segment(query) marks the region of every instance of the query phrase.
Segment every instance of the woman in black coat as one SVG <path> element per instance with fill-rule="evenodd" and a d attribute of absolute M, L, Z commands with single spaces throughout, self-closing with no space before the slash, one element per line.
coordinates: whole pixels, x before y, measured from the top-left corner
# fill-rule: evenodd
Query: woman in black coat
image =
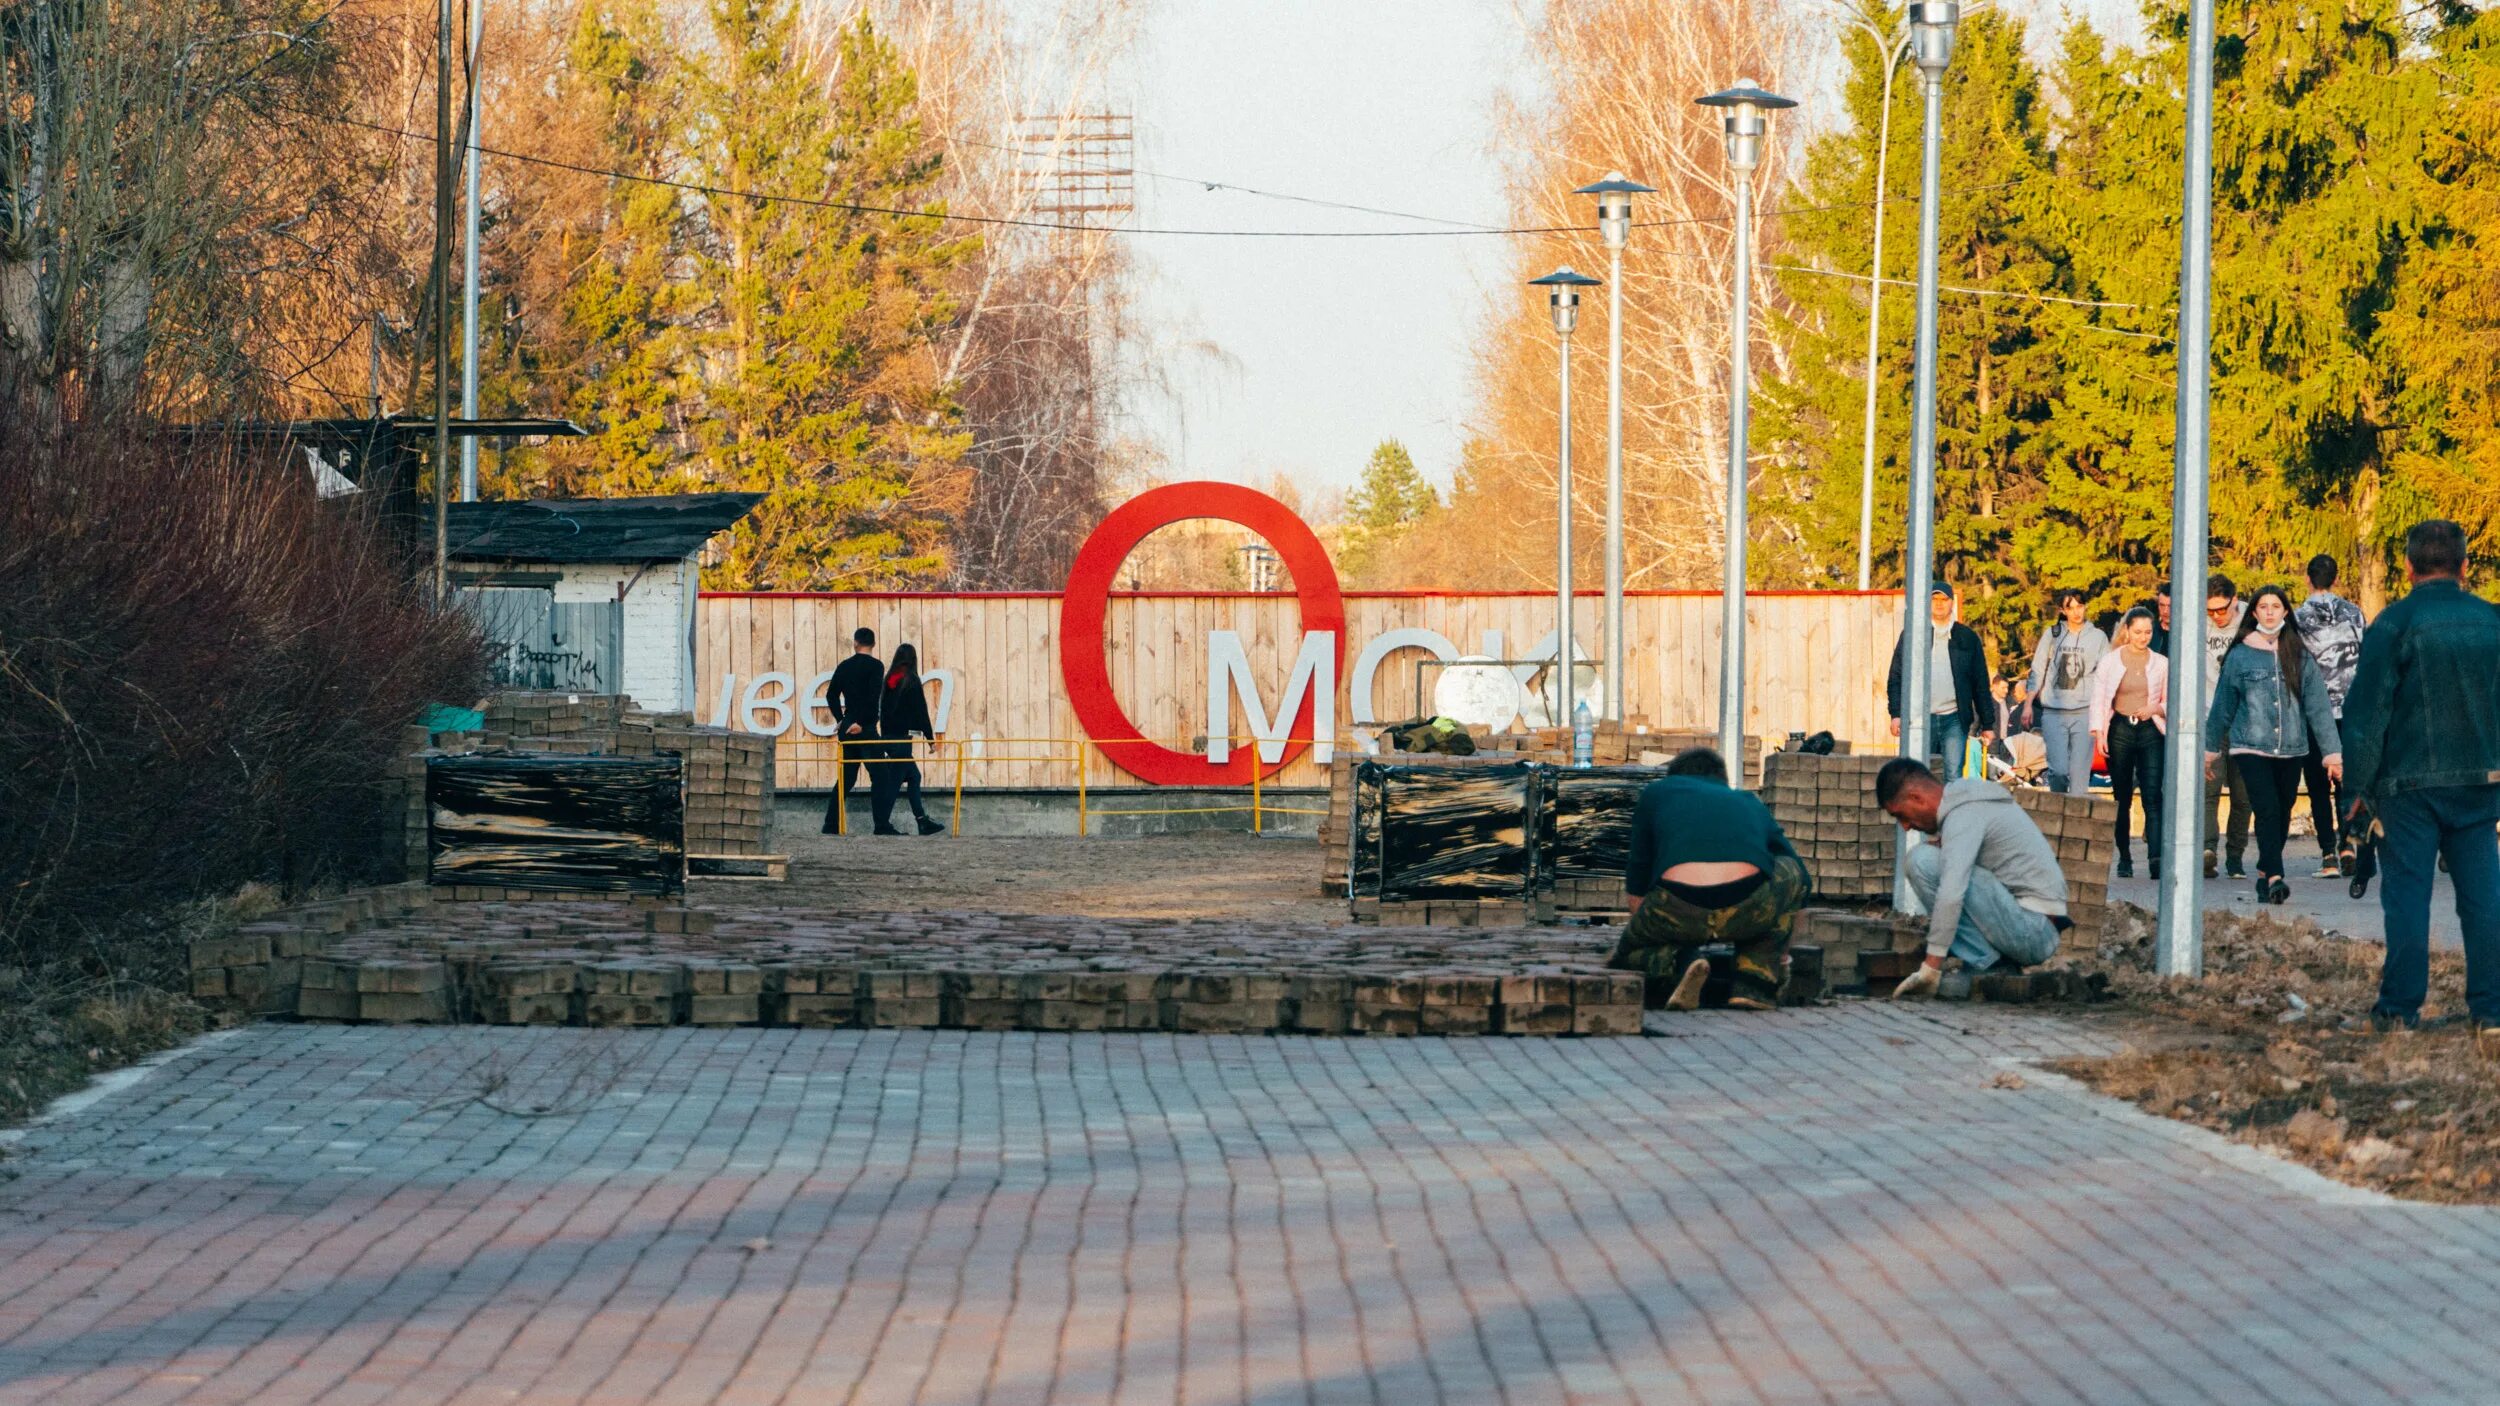
<path fill-rule="evenodd" d="M 892 809 L 898 792 L 907 799 L 920 833 L 925 836 L 943 832 L 947 827 L 929 818 L 922 802 L 920 769 L 912 758 L 915 742 L 930 739 L 934 731 L 913 645 L 905 642 L 896 648 L 886 677 L 877 720 L 882 756 L 872 764 L 874 834 L 902 835 L 892 824 Z"/>

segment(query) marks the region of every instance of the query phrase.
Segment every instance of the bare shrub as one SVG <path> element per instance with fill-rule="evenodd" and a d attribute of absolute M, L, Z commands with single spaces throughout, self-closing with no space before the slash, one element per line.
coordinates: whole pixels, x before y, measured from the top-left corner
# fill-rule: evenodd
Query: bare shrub
<path fill-rule="evenodd" d="M 130 418 L 104 418 L 0 437 L 0 961 L 55 961 L 185 900 L 265 879 L 288 891 L 323 878 L 373 874 L 392 852 L 377 841 L 396 801 L 380 784 L 423 703 L 474 698 L 484 685 L 483 646 L 464 618 L 430 610 L 405 559 L 360 500 L 317 500 L 303 470 L 283 458 L 175 436 Z"/>

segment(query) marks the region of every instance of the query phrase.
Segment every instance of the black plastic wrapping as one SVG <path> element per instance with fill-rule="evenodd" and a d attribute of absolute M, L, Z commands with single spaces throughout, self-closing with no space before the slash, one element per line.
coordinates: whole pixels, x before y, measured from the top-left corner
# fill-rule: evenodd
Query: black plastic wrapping
<path fill-rule="evenodd" d="M 427 780 L 430 826 L 430 877 L 435 884 L 667 895 L 683 893 L 685 875 L 682 762 L 677 757 L 585 757 L 503 752 L 429 758 Z"/>
<path fill-rule="evenodd" d="M 1529 893 L 1535 870 L 1529 822 L 1535 787 L 1534 764 L 1390 764 L 1367 761 L 1357 766 L 1353 861 L 1349 870 L 1353 891 L 1393 901 L 1439 898 L 1524 897 Z"/>
<path fill-rule="evenodd" d="M 1668 774 L 1663 767 L 1618 766 L 1598 768 L 1539 767 L 1536 813 L 1538 880 L 1541 885 L 1559 880 L 1622 879 L 1627 866 L 1635 810 L 1641 790 Z"/>

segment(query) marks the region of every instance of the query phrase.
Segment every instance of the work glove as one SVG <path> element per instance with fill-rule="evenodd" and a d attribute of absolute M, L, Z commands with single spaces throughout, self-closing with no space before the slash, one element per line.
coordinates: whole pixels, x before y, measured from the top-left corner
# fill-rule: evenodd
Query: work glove
<path fill-rule="evenodd" d="M 1922 964 L 1896 986 L 1892 994 L 1894 1000 L 1899 1000 L 1934 996 L 1938 990 L 1942 974 L 1940 969 Z"/>

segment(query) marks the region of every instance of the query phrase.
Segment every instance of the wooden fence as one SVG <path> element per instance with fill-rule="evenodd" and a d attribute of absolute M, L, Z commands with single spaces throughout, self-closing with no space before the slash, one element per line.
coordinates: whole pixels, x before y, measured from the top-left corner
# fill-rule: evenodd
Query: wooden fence
<path fill-rule="evenodd" d="M 779 735 L 779 786 L 811 790 L 833 782 L 830 715 L 821 706 L 824 676 L 850 652 L 849 633 L 863 623 L 877 631 L 881 659 L 899 642 L 916 644 L 946 747 L 922 765 L 930 786 L 952 786 L 959 755 L 967 788 L 1067 788 L 1077 785 L 1080 750 L 1088 787 L 1136 784 L 1082 739 L 1060 675 L 1060 597 L 1055 593 L 977 594 L 705 593 L 696 607 L 696 661 L 701 718 Z M 1115 692 L 1141 734 L 1182 751 L 1199 750 L 1206 730 L 1210 632 L 1236 632 L 1261 693 L 1260 711 L 1273 714 L 1301 639 L 1299 604 L 1289 593 L 1137 593 L 1112 596 L 1104 640 Z M 1884 678 L 1900 625 L 1897 593 L 1758 593 L 1749 598 L 1747 729 L 1767 737 L 1820 728 L 1862 743 L 1885 737 Z M 1552 653 L 1553 598 L 1549 593 L 1348 593 L 1344 664 L 1337 681 L 1336 731 L 1342 745 L 1371 735 L 1360 719 L 1398 720 L 1416 713 L 1417 662 L 1433 652 L 1419 647 L 1369 648 L 1393 630 L 1431 630 L 1461 653 L 1524 659 Z M 1627 714 L 1666 728 L 1715 727 L 1721 605 L 1717 593 L 1643 592 L 1627 597 Z M 1575 602 L 1575 644 L 1586 657 L 1602 657 L 1602 600 L 1593 593 Z M 1307 753 L 1269 780 L 1280 787 L 1325 784 Z M 1245 709 L 1235 701 L 1232 733 L 1246 738 Z M 807 710 L 793 709 L 791 695 L 811 688 Z"/>

